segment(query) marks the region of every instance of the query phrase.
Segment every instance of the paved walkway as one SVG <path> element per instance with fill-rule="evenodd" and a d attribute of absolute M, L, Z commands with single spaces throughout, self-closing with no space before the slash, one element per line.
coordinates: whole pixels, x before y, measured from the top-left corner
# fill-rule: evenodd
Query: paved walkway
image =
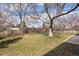
<path fill-rule="evenodd" d="M 66 41 L 67 43 L 78 44 L 79 46 L 79 35 L 76 35 Z"/>
<path fill-rule="evenodd" d="M 79 56 L 79 35 L 76 35 L 71 38 L 67 40 L 60 45 L 48 52 L 49 53 L 44 54 L 44 56 Z"/>

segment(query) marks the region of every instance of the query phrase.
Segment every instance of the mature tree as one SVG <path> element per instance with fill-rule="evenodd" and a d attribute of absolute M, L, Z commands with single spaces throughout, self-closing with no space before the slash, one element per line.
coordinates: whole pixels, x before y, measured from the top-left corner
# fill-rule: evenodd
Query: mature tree
<path fill-rule="evenodd" d="M 26 15 L 29 15 L 32 19 L 34 18 L 34 19 L 36 18 L 36 19 L 40 19 L 44 23 L 44 26 L 47 23 L 49 24 L 49 37 L 52 37 L 53 36 L 53 20 L 55 20 L 57 18 L 61 16 L 69 14 L 70 12 L 74 11 L 76 8 L 79 7 L 79 4 L 75 4 L 75 7 L 71 8 L 69 11 L 66 12 L 66 13 L 63 12 L 64 9 L 66 4 L 65 3 L 53 3 L 52 4 L 51 3 L 49 4 L 49 3 L 44 3 L 42 8 L 43 8 L 42 11 L 39 10 L 37 10 L 37 8 L 38 7 L 37 4 L 15 3 L 16 4 L 12 3 L 12 4 L 8 4 L 8 7 L 10 7 L 10 8 L 5 8 L 5 9 L 3 7 L 4 11 L 7 11 L 8 12 L 8 10 L 13 9 L 16 11 L 20 19 L 20 22 L 21 22 L 21 27 L 20 28 L 23 29 L 24 26 L 25 26 L 25 21 L 26 19 L 25 18 Z M 6 19 L 9 18 L 10 15 L 9 14 L 6 15 L 7 16 L 7 18 L 6 17 L 3 17 L 3 18 L 6 18 Z M 42 16 L 42 14 L 44 14 L 44 13 L 46 14 L 46 17 Z M 43 19 L 46 19 L 47 21 L 44 21 Z M 0 13 L 0 16 L 1 16 L 1 13 Z M 10 7 L 11 6 L 11 7 Z M 44 8 L 43 7 L 44 7 Z M 48 20 L 49 19 L 49 20 Z M 21 32 L 22 33 L 22 32 Z"/>
<path fill-rule="evenodd" d="M 79 5 L 79 4 L 75 4 L 75 7 L 72 8 L 71 6 L 71 9 L 64 13 L 64 9 L 66 4 L 64 3 L 53 3 L 52 4 L 46 3 L 43 4 L 44 6 L 43 12 L 39 11 L 37 11 L 37 6 L 36 8 L 37 4 L 30 5 L 32 6 L 32 10 L 33 14 L 32 12 L 33 16 L 31 16 L 33 20 L 33 18 L 36 19 L 34 18 L 42 20 L 45 25 L 46 22 L 40 18 L 44 16 L 40 16 L 44 13 L 46 13 L 48 18 L 50 22 L 50 24 L 48 21 L 49 25 L 49 37 L 52 37 L 53 35 L 53 20 L 54 20 L 59 17 L 65 15 L 66 15 L 75 10 Z M 53 14 L 52 15 L 52 13 L 53 13 Z"/>
<path fill-rule="evenodd" d="M 30 4 L 22 3 L 12 3 L 11 6 L 12 7 L 14 8 L 20 19 L 20 26 L 21 24 L 20 28 L 23 29 L 23 28 L 26 24 L 25 23 L 25 17 L 28 13 L 29 10 L 26 9 L 28 9 Z M 21 30 L 21 35 L 23 33 Z"/>
<path fill-rule="evenodd" d="M 0 29 L 1 27 L 0 31 L 2 28 L 2 32 L 4 29 L 7 29 L 7 26 L 8 24 L 11 25 L 8 23 L 9 19 L 10 16 L 8 12 L 9 10 L 9 5 L 8 4 L 0 4 Z M 3 8 L 1 8 L 5 5 L 7 5 Z"/>
<path fill-rule="evenodd" d="M 45 10 L 48 16 L 50 21 L 49 32 L 49 37 L 52 37 L 53 35 L 53 25 L 52 27 L 53 23 L 53 20 L 61 16 L 68 14 L 76 9 L 79 5 L 79 4 L 76 4 L 74 8 L 70 8 L 72 9 L 70 10 L 65 13 L 63 13 L 63 11 L 65 4 L 58 3 L 53 5 L 51 4 L 44 3 L 46 4 L 44 4 Z M 51 15 L 49 11 L 49 7 L 52 6 L 54 6 L 51 8 L 55 9 L 55 16 L 54 14 L 52 18 Z"/>

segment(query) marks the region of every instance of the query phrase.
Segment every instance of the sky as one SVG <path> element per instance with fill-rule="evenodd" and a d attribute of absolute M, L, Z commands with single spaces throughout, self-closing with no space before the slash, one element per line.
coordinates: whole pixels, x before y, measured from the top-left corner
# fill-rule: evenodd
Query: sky
<path fill-rule="evenodd" d="M 66 12 L 75 6 L 75 4 L 71 3 L 67 3 L 64 8 L 63 12 Z M 38 3 L 40 4 L 37 4 L 36 8 L 37 12 L 39 12 L 43 13 L 44 7 L 42 3 Z M 10 11 L 10 15 L 18 16 L 17 12 L 15 10 L 11 10 L 13 11 Z M 78 8 L 74 11 L 79 12 L 79 8 Z M 51 11 L 51 13 L 52 13 L 52 12 Z"/>
<path fill-rule="evenodd" d="M 75 6 L 75 4 L 73 3 L 67 3 L 64 8 L 64 11 L 62 12 L 65 12 L 69 10 Z M 43 12 L 44 6 L 43 5 L 45 4 L 41 3 L 37 3 L 36 10 L 39 12 Z M 10 15 L 18 16 L 17 12 L 14 10 L 9 11 L 10 13 Z M 6 4 L 1 5 L 2 7 L 2 9 L 8 8 L 6 6 Z M 79 12 L 79 8 L 78 8 L 75 10 Z"/>
<path fill-rule="evenodd" d="M 36 11 L 39 12 L 43 13 L 43 10 L 44 10 L 44 6 L 43 6 L 43 3 L 37 3 L 37 5 L 36 5 Z M 63 12 L 66 12 L 75 6 L 75 4 L 72 3 L 68 3 L 66 4 L 64 9 Z M 16 19 L 19 19 L 17 12 L 12 8 L 11 11 L 8 11 L 10 13 L 11 16 L 15 16 Z M 38 22 L 36 21 L 37 23 L 33 23 L 34 24 L 30 23 L 31 26 L 34 26 L 37 27 L 40 24 L 40 26 L 42 26 L 41 22 L 39 21 Z M 4 4 L 2 5 L 2 9 L 8 8 L 6 7 L 6 4 Z M 79 12 L 79 8 L 78 8 L 74 11 Z M 28 15 L 26 14 L 26 15 Z M 38 23 L 38 24 L 37 24 Z M 37 25 L 37 26 L 36 25 Z"/>

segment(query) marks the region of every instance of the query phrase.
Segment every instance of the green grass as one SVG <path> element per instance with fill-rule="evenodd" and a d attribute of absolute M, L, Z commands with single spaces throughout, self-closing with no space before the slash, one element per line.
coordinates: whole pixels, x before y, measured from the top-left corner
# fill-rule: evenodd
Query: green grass
<path fill-rule="evenodd" d="M 29 56 L 36 55 L 43 55 L 52 49 L 54 49 L 54 48 L 62 43 L 64 39 L 65 39 L 72 35 L 72 33 L 56 33 L 55 32 L 54 37 L 50 38 L 49 37 L 44 35 L 45 34 L 39 34 L 36 33 L 32 34 L 27 34 L 22 36 L 22 39 L 18 40 L 17 42 L 13 42 L 9 44 L 8 42 L 7 45 L 4 45 L 8 47 L 4 48 L 6 47 L 2 48 L 0 48 L 0 55 L 27 55 L 25 56 L 31 55 Z M 7 39 L 7 37 L 5 41 L 9 42 L 7 40 L 11 40 L 9 39 L 12 38 L 11 39 L 15 37 L 10 37 L 8 39 Z M 3 42 L 4 44 L 6 43 L 4 42 Z"/>

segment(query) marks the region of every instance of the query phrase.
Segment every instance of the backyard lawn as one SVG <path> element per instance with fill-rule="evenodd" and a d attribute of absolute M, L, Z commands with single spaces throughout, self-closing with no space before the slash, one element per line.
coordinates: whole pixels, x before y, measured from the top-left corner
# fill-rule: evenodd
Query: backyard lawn
<path fill-rule="evenodd" d="M 35 56 L 40 55 L 38 56 L 43 55 L 49 51 L 53 49 L 59 45 L 62 44 L 65 39 L 72 35 L 72 33 L 56 33 L 55 32 L 54 37 L 50 38 L 47 36 L 43 34 L 40 34 L 34 33 L 32 34 L 26 34 L 22 36 L 18 36 L 14 37 L 16 36 L 11 37 L 7 37 L 0 39 L 0 55 L 13 55 L 11 56 L 17 55 L 15 56 L 20 55 L 21 57 L 21 55 L 25 56 L 24 55 L 28 56 L 28 55 L 32 56 L 33 54 Z"/>

